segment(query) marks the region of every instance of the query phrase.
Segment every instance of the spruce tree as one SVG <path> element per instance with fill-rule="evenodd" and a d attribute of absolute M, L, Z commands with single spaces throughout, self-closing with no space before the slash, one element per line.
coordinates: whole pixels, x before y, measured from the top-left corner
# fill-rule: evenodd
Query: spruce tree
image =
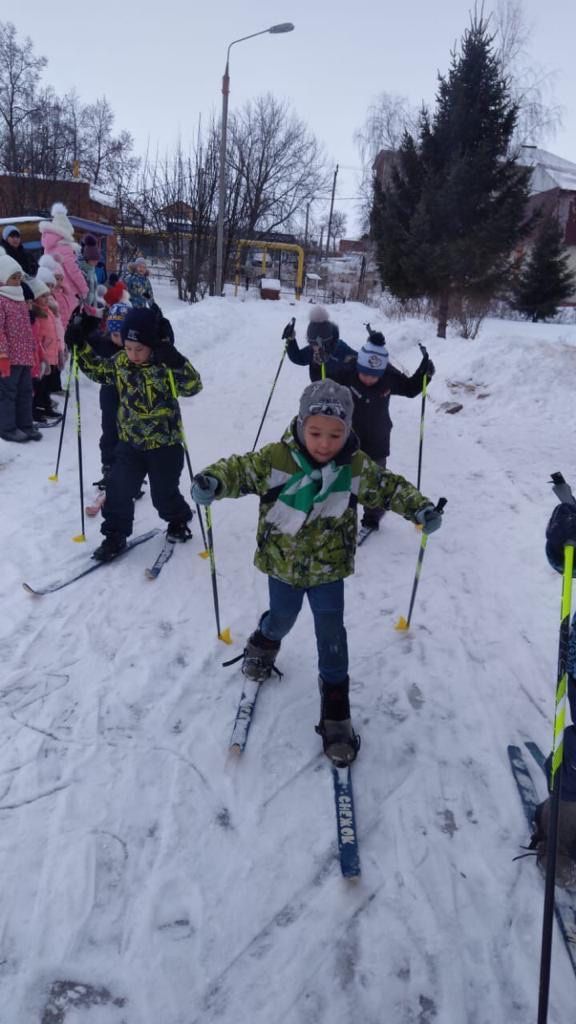
<path fill-rule="evenodd" d="M 512 250 L 529 228 L 524 219 L 531 169 L 517 165 L 508 152 L 517 117 L 517 108 L 510 98 L 508 84 L 499 66 L 485 19 L 475 16 L 463 37 L 459 54 L 453 54 L 449 76 L 439 79 L 436 108 L 431 119 L 425 110 L 421 115 L 417 140 L 406 134 L 400 149 L 396 168 L 388 185 L 375 187 L 372 228 L 377 247 L 382 284 L 401 297 L 430 295 L 438 305 L 438 336 L 445 337 L 451 299 L 489 299 L 509 276 Z"/>
<path fill-rule="evenodd" d="M 576 276 L 569 266 L 569 255 L 563 241 L 563 234 L 557 219 L 550 214 L 542 223 L 525 265 L 521 270 L 514 286 L 514 308 L 534 322 L 552 317 L 557 313 L 559 304 L 572 295 L 576 289 Z"/>

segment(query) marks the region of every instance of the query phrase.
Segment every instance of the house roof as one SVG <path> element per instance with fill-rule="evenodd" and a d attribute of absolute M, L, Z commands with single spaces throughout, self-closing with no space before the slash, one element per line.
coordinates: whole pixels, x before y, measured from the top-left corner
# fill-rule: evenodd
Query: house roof
<path fill-rule="evenodd" d="M 532 195 L 552 189 L 561 189 L 567 191 L 576 191 L 576 164 L 570 161 L 537 147 L 523 146 L 518 159 L 519 163 L 533 167 L 530 189 Z"/>

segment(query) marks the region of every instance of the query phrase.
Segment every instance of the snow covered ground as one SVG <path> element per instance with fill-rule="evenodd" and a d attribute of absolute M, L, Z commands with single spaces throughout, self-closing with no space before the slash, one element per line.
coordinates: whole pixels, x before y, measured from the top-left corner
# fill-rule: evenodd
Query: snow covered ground
<path fill-rule="evenodd" d="M 422 490 L 433 499 L 448 497 L 443 529 L 428 544 L 411 631 L 395 632 L 394 623 L 407 609 L 419 545 L 415 528 L 393 514 L 357 554 L 357 574 L 346 583 L 354 719 L 364 742 L 354 773 L 362 865 L 362 879 L 352 887 L 341 879 L 337 860 L 330 774 L 313 729 L 319 712 L 311 615 L 306 607 L 278 659 L 285 676 L 263 690 L 243 759 L 229 760 L 227 745 L 242 684 L 239 669 L 220 666 L 241 647 L 266 605 L 266 579 L 252 567 L 257 498 L 218 503 L 213 514 L 222 625 L 231 627 L 234 647 L 216 639 L 209 565 L 199 558 L 199 529 L 153 583 L 144 578 L 160 539 L 59 593 L 32 599 L 20 584 L 42 582 L 86 558 L 99 541 L 99 521 L 87 521 L 88 541 L 81 551 L 70 539 L 81 530 L 74 417 L 67 427 L 59 482 L 52 484 L 59 430 L 21 448 L 0 442 L 3 557 L 0 639 L 0 1018 L 3 1024 L 442 1024 L 521 1024 L 535 1019 L 543 887 L 532 860 L 512 861 L 527 836 L 523 814 L 507 764 L 506 744 L 531 738 L 548 750 L 554 698 L 560 581 L 544 558 L 544 529 L 554 501 L 548 480 L 554 469 L 573 479 L 576 328 L 489 321 L 477 342 L 435 340 L 433 326 L 415 321 L 380 323 L 374 309 L 351 303 L 331 309 L 345 340 L 358 348 L 365 338 L 364 320 L 385 329 L 393 363 L 412 373 L 419 361 L 418 340 L 427 344 L 437 368 L 427 406 Z M 202 374 L 204 392 L 181 403 L 194 470 L 219 456 L 250 450 L 282 351 L 279 335 L 291 315 L 303 340 L 309 306 L 228 298 L 186 307 L 165 287 L 160 297 L 182 348 Z M 415 481 L 421 401 L 394 398 L 391 468 Z M 308 372 L 285 361 L 260 443 L 278 438 L 295 411 Z M 559 937 L 555 937 L 549 1021 L 573 1021 L 575 979 Z M 85 481 L 99 477 L 98 387 L 81 380 Z M 136 506 L 136 533 L 160 524 L 147 495 Z M 446 415 L 442 403 L 458 401 L 463 409 Z"/>

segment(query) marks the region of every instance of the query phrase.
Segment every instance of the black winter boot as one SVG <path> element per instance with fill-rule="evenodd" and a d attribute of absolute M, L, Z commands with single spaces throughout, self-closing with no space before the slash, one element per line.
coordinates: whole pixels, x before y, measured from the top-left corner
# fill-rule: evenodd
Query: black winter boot
<path fill-rule="evenodd" d="M 126 537 L 118 533 L 111 533 L 106 535 L 100 546 L 93 552 L 92 557 L 95 561 L 106 562 L 111 561 L 124 551 L 126 547 Z"/>
<path fill-rule="evenodd" d="M 192 533 L 188 526 L 186 521 L 181 520 L 169 522 L 166 535 L 168 541 L 175 543 L 179 542 L 183 543 L 192 538 Z"/>
<path fill-rule="evenodd" d="M 350 715 L 349 692 L 349 678 L 340 684 L 328 684 L 319 677 L 319 683 L 321 695 L 321 719 L 315 730 L 322 738 L 324 752 L 336 767 L 345 767 L 351 764 L 355 759 L 360 746 L 360 737 L 354 732 Z"/>
<path fill-rule="evenodd" d="M 565 801 L 561 799 L 559 825 L 555 882 L 560 888 L 576 889 L 576 801 Z M 533 833 L 529 848 L 537 852 L 537 862 L 545 872 L 546 868 L 548 837 L 551 801 L 549 797 L 548 799 L 536 807 Z"/>
<path fill-rule="evenodd" d="M 258 629 L 248 638 L 243 655 L 242 671 L 245 676 L 255 681 L 261 682 L 269 679 L 273 671 L 281 675 L 274 663 L 280 648 L 280 641 L 269 639 Z"/>

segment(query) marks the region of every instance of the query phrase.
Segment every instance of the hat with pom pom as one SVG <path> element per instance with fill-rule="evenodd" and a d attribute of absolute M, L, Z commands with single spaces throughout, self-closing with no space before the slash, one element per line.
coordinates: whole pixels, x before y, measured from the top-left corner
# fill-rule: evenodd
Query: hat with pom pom
<path fill-rule="evenodd" d="M 388 365 L 389 357 L 385 344 L 385 337 L 381 332 L 371 331 L 368 339 L 358 353 L 357 360 L 357 371 L 368 376 L 381 377 L 384 373 Z"/>
<path fill-rule="evenodd" d="M 61 203 L 57 202 L 52 205 L 51 210 L 52 221 L 41 221 L 38 226 L 41 233 L 48 230 L 60 236 L 69 243 L 74 243 L 74 229 L 67 215 L 67 208 Z"/>
<path fill-rule="evenodd" d="M 332 322 L 326 309 L 322 306 L 313 306 L 310 315 L 307 330 L 307 339 L 310 344 L 318 344 L 335 343 L 339 337 L 339 330 L 337 324 Z"/>

